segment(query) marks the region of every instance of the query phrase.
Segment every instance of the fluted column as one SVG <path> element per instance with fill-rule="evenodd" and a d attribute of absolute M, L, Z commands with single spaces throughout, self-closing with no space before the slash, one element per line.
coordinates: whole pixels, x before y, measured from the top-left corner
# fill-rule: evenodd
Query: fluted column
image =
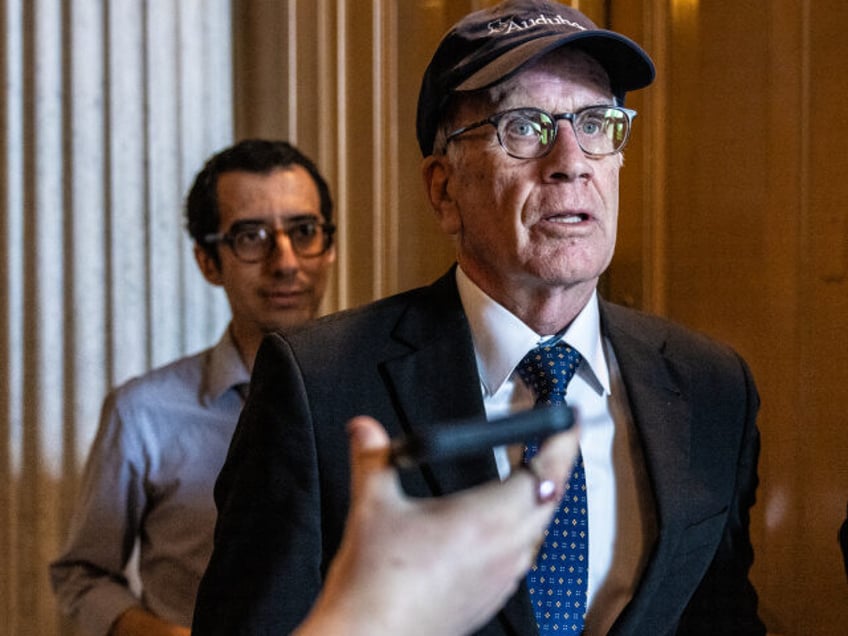
<path fill-rule="evenodd" d="M 47 564 L 60 550 L 83 462 L 96 428 L 100 404 L 108 388 L 153 366 L 212 343 L 228 319 L 225 299 L 199 277 L 184 229 L 182 206 L 186 190 L 206 156 L 233 139 L 230 0 L 2 0 L 0 22 L 2 33 L 2 137 L 0 141 L 0 470 L 0 627 L 1 633 L 45 636 L 75 633 L 57 614 L 47 575 Z"/>

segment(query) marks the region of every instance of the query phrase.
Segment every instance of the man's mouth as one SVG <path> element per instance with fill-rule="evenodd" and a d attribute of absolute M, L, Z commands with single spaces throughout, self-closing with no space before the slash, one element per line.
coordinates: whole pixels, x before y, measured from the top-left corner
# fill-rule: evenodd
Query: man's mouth
<path fill-rule="evenodd" d="M 567 214 L 558 214 L 547 216 L 543 219 L 546 221 L 555 223 L 572 224 L 576 224 L 590 220 L 590 215 L 586 213 L 569 213 Z"/>
<path fill-rule="evenodd" d="M 589 215 L 584 213 L 574 214 L 568 215 L 563 218 L 564 222 L 569 223 L 578 223 L 589 220 Z"/>
<path fill-rule="evenodd" d="M 266 290 L 260 293 L 264 298 L 272 303 L 283 305 L 294 305 L 299 304 L 306 293 L 304 290 L 297 289 L 295 290 Z"/>

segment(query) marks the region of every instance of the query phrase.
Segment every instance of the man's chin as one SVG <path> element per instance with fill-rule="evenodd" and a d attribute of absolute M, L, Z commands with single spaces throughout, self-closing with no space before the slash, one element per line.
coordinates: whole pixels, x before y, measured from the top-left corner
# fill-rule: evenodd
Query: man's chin
<path fill-rule="evenodd" d="M 274 311 L 264 322 L 263 328 L 266 333 L 286 331 L 300 326 L 314 318 L 314 312 L 307 308 L 301 307 L 289 308 Z"/>

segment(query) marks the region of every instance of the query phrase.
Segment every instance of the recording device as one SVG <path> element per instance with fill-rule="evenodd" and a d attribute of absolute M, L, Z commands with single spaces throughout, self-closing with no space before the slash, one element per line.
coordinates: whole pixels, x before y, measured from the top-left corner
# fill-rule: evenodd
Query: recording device
<path fill-rule="evenodd" d="M 456 459 L 485 452 L 495 447 L 530 441 L 540 442 L 549 436 L 570 429 L 574 423 L 574 410 L 565 405 L 556 405 L 514 413 L 505 417 L 492 420 L 477 418 L 442 423 L 420 434 L 412 434 L 392 441 L 391 460 L 399 468 L 409 468 L 419 464 Z"/>

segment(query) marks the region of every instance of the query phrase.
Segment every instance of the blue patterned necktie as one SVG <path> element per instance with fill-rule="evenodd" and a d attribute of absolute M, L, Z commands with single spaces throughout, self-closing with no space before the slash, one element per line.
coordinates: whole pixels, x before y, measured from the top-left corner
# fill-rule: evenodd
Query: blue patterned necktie
<path fill-rule="evenodd" d="M 527 583 L 540 634 L 555 633 L 581 634 L 583 629 L 587 595 L 588 551 L 588 525 L 585 474 L 582 455 L 578 453 L 566 491 L 547 531 L 535 563 L 527 576 Z M 563 341 L 552 345 L 545 344 L 533 349 L 522 359 L 517 368 L 519 375 L 536 397 L 536 407 L 564 403 L 567 386 L 583 357 Z M 526 462 L 538 451 L 537 444 L 530 443 L 525 451 Z"/>

